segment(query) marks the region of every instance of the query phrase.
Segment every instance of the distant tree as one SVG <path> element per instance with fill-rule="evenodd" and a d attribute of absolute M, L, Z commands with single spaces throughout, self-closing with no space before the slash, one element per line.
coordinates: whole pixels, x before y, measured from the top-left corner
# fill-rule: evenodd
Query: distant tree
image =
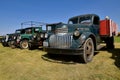
<path fill-rule="evenodd" d="M 120 36 L 120 32 L 118 32 L 118 36 Z"/>

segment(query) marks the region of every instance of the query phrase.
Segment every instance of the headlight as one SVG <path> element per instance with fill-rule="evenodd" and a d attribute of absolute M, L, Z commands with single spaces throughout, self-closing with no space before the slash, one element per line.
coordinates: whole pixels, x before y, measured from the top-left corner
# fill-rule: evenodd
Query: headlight
<path fill-rule="evenodd" d="M 36 38 L 36 35 L 33 35 L 33 38 Z"/>
<path fill-rule="evenodd" d="M 16 39 L 16 36 L 14 36 L 13 39 Z"/>
<path fill-rule="evenodd" d="M 5 38 L 6 43 L 7 42 L 9 37 L 9 35 L 6 35 Z"/>
<path fill-rule="evenodd" d="M 80 36 L 80 32 L 77 30 L 76 31 L 75 30 L 73 34 L 75 37 L 79 37 Z"/>
<path fill-rule="evenodd" d="M 42 35 L 39 37 L 44 38 L 44 34 L 40 34 Z"/>
<path fill-rule="evenodd" d="M 48 38 L 48 34 L 46 32 L 45 34 L 45 38 Z"/>
<path fill-rule="evenodd" d="M 17 39 L 21 39 L 21 36 L 18 36 Z"/>

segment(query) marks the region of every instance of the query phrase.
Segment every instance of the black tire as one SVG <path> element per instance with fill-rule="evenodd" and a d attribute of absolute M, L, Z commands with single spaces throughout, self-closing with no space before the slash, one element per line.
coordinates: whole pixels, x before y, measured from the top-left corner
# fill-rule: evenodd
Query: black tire
<path fill-rule="evenodd" d="M 108 37 L 106 40 L 106 45 L 107 49 L 114 49 L 115 48 L 114 43 L 114 37 Z"/>
<path fill-rule="evenodd" d="M 28 47 L 28 40 L 22 40 L 20 43 L 20 48 L 23 49 L 27 49 Z"/>
<path fill-rule="evenodd" d="M 34 46 L 33 45 L 29 43 L 28 48 L 30 49 L 28 50 L 33 50 L 34 48 Z"/>
<path fill-rule="evenodd" d="M 39 47 L 39 45 L 32 45 L 30 42 L 29 44 L 29 50 L 32 50 L 40 48 Z"/>
<path fill-rule="evenodd" d="M 2 46 L 7 47 L 8 47 L 8 44 L 6 43 L 2 43 Z"/>
<path fill-rule="evenodd" d="M 85 42 L 83 46 L 83 54 L 81 55 L 81 59 L 83 63 L 87 63 L 92 61 L 94 54 L 94 44 L 92 39 L 90 38 L 88 38 Z"/>
<path fill-rule="evenodd" d="M 16 48 L 15 43 L 14 45 L 15 42 L 14 41 L 10 41 L 9 45 L 12 49 Z"/>
<path fill-rule="evenodd" d="M 9 48 L 11 44 L 11 41 L 9 41 L 8 44 Z"/>

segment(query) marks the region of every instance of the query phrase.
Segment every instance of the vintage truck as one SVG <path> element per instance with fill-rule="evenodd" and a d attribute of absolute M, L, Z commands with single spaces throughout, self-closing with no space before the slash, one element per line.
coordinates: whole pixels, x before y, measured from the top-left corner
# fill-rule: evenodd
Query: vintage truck
<path fill-rule="evenodd" d="M 7 35 L 3 35 L 2 39 L 1 37 L 1 42 L 4 47 L 7 47 L 8 45 L 8 35 L 10 34 L 5 34 Z"/>
<path fill-rule="evenodd" d="M 47 35 L 46 30 L 42 30 L 42 31 L 35 34 L 31 36 L 31 39 L 29 41 L 29 48 L 30 50 L 38 48 L 39 46 L 43 46 L 43 42 L 46 38 Z"/>
<path fill-rule="evenodd" d="M 108 17 L 103 20 L 100 20 L 99 16 L 95 14 L 86 14 L 84 15 L 76 16 L 71 18 L 68 20 L 68 24 L 61 23 L 49 24 L 46 26 L 47 34 L 47 38 L 43 43 L 43 47 L 44 51 L 48 52 L 48 54 L 57 54 L 74 55 L 78 55 L 81 62 L 87 63 L 91 61 L 92 61 L 94 54 L 95 51 L 100 49 L 102 48 L 101 43 L 106 43 L 107 48 L 112 49 L 114 48 L 114 36 L 117 35 L 117 24 L 115 23 L 110 19 Z"/>
<path fill-rule="evenodd" d="M 25 22 L 21 23 L 21 29 L 22 27 L 23 29 L 25 31 L 22 33 L 17 34 L 16 33 L 15 38 L 12 39 L 11 43 L 12 47 L 16 47 L 15 46 L 22 48 L 21 49 L 31 48 L 30 49 L 33 47 L 35 48 L 36 47 L 40 47 L 38 46 L 42 44 L 42 41 L 40 42 L 41 44 L 39 44 L 39 42 L 35 44 L 33 40 L 34 39 L 35 39 L 38 34 L 41 33 L 42 33 L 43 29 L 42 31 L 42 27 L 43 23 L 39 22 L 31 21 L 27 21 L 29 22 Z M 24 28 L 23 27 L 27 26 L 26 27 L 28 28 Z"/>
<path fill-rule="evenodd" d="M 15 48 L 18 47 L 19 39 L 20 35 L 25 33 L 25 29 L 17 29 L 13 35 L 12 36 L 11 38 L 10 36 L 9 45 L 11 48 Z"/>
<path fill-rule="evenodd" d="M 17 45 L 20 46 L 21 49 L 27 49 L 29 47 L 29 43 L 28 45 L 30 39 L 31 39 L 32 36 L 37 34 L 38 33 L 42 31 L 42 27 L 28 27 L 24 29 L 25 31 L 25 33 L 24 34 L 20 34 L 18 37 L 17 41 Z"/>
<path fill-rule="evenodd" d="M 15 30 L 15 33 L 7 34 L 4 36 L 2 38 L 1 42 L 4 47 L 8 46 L 11 47 L 15 47 L 13 45 L 13 41 L 17 39 L 17 35 L 22 34 L 24 33 L 24 29 L 19 29 Z"/>

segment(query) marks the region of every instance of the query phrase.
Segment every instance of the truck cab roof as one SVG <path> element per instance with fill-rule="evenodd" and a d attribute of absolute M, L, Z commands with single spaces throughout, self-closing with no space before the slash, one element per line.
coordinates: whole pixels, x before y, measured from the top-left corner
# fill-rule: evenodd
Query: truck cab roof
<path fill-rule="evenodd" d="M 80 15 L 69 18 L 69 20 L 74 19 L 80 17 L 88 17 L 89 16 L 90 17 L 95 16 L 100 17 L 98 15 L 94 14 L 83 14 L 85 15 Z"/>
<path fill-rule="evenodd" d="M 68 20 L 68 24 L 89 24 L 87 25 L 92 24 L 99 24 L 99 20 L 100 20 L 99 16 L 95 14 L 83 14 L 85 15 L 81 15 L 73 17 Z"/>

